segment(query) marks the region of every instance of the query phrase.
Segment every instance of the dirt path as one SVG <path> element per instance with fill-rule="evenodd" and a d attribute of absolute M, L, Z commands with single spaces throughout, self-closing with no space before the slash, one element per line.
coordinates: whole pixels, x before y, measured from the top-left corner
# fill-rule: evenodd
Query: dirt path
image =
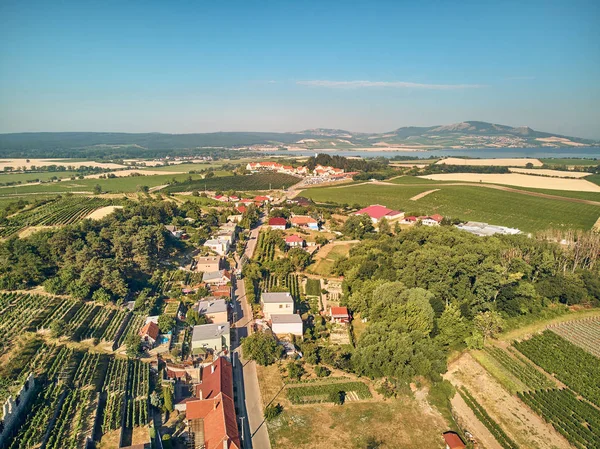
<path fill-rule="evenodd" d="M 462 397 L 457 393 L 451 401 L 452 408 L 457 417 L 460 427 L 472 434 L 476 441 L 485 449 L 503 449 L 502 447 L 488 429 L 479 420 L 474 413 L 464 401 Z"/>
<path fill-rule="evenodd" d="M 571 447 L 567 441 L 538 415 L 517 398 L 504 389 L 469 353 L 466 353 L 450 365 L 448 371 L 444 377 L 451 381 L 455 386 L 465 386 L 488 413 L 516 443 L 525 448 L 538 449 L 567 449 Z"/>
<path fill-rule="evenodd" d="M 416 195 L 410 198 L 411 201 L 416 201 L 432 193 L 441 190 L 439 189 L 431 189 L 433 190 L 429 190 Z"/>
<path fill-rule="evenodd" d="M 564 201 L 590 205 L 600 206 L 600 201 L 596 201 L 570 197 L 566 197 L 538 192 L 527 191 L 505 186 L 492 184 L 461 182 L 446 182 L 442 184 L 437 184 L 433 180 L 431 184 L 399 184 L 383 181 L 374 181 L 372 182 L 366 182 L 357 184 L 337 186 L 332 188 L 348 188 L 368 184 L 392 186 L 400 187 L 404 186 L 411 187 L 420 187 L 433 186 L 437 187 L 452 186 L 467 186 L 487 188 L 537 197 Z"/>

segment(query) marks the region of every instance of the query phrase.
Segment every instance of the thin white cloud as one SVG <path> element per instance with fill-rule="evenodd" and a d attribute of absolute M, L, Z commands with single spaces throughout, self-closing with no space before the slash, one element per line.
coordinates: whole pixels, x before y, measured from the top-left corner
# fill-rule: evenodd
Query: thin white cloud
<path fill-rule="evenodd" d="M 348 89 L 381 87 L 386 88 L 409 88 L 420 89 L 443 90 L 463 89 L 480 88 L 485 86 L 476 84 L 433 84 L 419 83 L 400 81 L 371 81 L 367 80 L 345 81 L 321 80 L 308 80 L 306 81 L 297 81 L 298 85 L 332 88 L 343 88 Z"/>
<path fill-rule="evenodd" d="M 509 80 L 535 80 L 535 77 L 533 76 L 513 76 L 511 77 L 507 77 L 504 79 Z"/>

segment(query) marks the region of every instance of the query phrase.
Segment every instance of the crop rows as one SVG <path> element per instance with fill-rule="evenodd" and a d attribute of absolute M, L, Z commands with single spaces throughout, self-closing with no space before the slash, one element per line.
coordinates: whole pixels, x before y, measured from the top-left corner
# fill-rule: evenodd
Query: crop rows
<path fill-rule="evenodd" d="M 0 294 L 0 306 L 2 307 L 0 311 L 0 344 L 6 343 L 7 341 L 12 340 L 18 335 L 31 329 L 35 323 L 43 320 L 46 316 L 50 316 L 53 308 L 58 304 L 57 299 L 46 295 L 36 295 L 8 293 L 10 294 Z"/>
<path fill-rule="evenodd" d="M 144 317 L 137 315 L 133 315 L 129 321 L 126 327 L 118 338 L 115 343 L 118 348 L 122 345 L 129 335 L 139 333 L 139 332 L 144 324 Z"/>
<path fill-rule="evenodd" d="M 522 342 L 513 342 L 514 347 L 547 372 L 556 376 L 559 380 L 597 406 L 600 406 L 600 366 L 600 360 L 581 348 L 571 343 L 553 332 L 547 330 L 542 333 Z"/>
<path fill-rule="evenodd" d="M 588 403 L 579 399 L 568 389 L 560 389 L 518 393 L 519 397 L 538 414 L 548 422 L 576 448 L 600 448 L 600 411 Z"/>
<path fill-rule="evenodd" d="M 492 434 L 501 446 L 506 449 L 518 449 L 519 446 L 506 434 L 496 421 L 493 420 L 486 411 L 484 407 L 479 404 L 473 396 L 463 387 L 457 390 L 465 402 L 478 418 Z"/>
<path fill-rule="evenodd" d="M 274 260 L 275 250 L 275 243 L 273 239 L 267 238 L 265 233 L 260 233 L 258 238 L 256 252 L 256 258 L 258 262 L 268 262 Z"/>
<path fill-rule="evenodd" d="M 28 226 L 50 226 L 65 225 L 77 222 L 92 213 L 95 210 L 115 203 L 111 199 L 80 197 L 72 197 L 70 198 L 58 199 L 30 210 L 25 211 L 7 219 L 0 228 L 0 237 L 6 237 Z"/>
<path fill-rule="evenodd" d="M 288 274 L 285 278 L 280 278 L 276 276 L 271 275 L 268 271 L 261 281 L 260 289 L 265 292 L 276 291 L 280 291 L 283 289 L 288 290 L 295 300 L 299 300 L 300 292 L 299 285 L 298 276 L 293 274 Z"/>
<path fill-rule="evenodd" d="M 345 382 L 343 383 L 335 383 L 316 385 L 296 386 L 287 388 L 287 398 L 294 404 L 304 404 L 325 402 L 329 402 L 329 395 L 338 391 L 355 392 L 359 399 L 368 399 L 372 397 L 371 393 L 367 385 L 362 382 Z"/>
<path fill-rule="evenodd" d="M 502 349 L 494 346 L 485 347 L 485 352 L 515 377 L 519 380 L 529 389 L 535 389 L 552 388 L 554 385 L 544 374 L 539 371 L 529 363 L 522 359 L 518 360 L 512 357 Z"/>
<path fill-rule="evenodd" d="M 569 321 L 548 327 L 551 331 L 559 335 L 574 344 L 586 350 L 597 357 L 600 357 L 600 317 L 589 318 L 589 319 Z"/>
<path fill-rule="evenodd" d="M 110 322 L 117 310 L 105 307 L 97 312 L 93 318 L 86 327 L 86 329 L 82 336 L 82 339 L 92 338 L 96 339 L 100 339 L 104 334 L 106 328 Z"/>

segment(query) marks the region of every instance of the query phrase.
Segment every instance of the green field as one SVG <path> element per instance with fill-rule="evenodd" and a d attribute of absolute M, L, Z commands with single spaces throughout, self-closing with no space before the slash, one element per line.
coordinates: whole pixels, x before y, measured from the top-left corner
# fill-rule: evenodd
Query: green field
<path fill-rule="evenodd" d="M 40 181 L 47 181 L 56 176 L 58 178 L 69 178 L 72 176 L 77 176 L 79 173 L 72 171 L 59 171 L 55 172 L 38 172 L 16 173 L 0 173 L 0 184 L 4 183 L 13 182 L 17 182 L 26 183 Z"/>
<path fill-rule="evenodd" d="M 362 205 L 379 204 L 408 212 L 419 211 L 429 214 L 437 213 L 454 218 L 465 220 L 482 221 L 493 224 L 519 228 L 523 231 L 530 232 L 554 228 L 590 229 L 600 215 L 600 207 L 557 200 L 533 197 L 517 193 L 507 192 L 473 186 L 437 186 L 441 189 L 414 202 L 409 199 L 419 193 L 432 189 L 430 185 L 411 186 L 360 185 L 340 188 L 315 188 L 304 190 L 301 195 L 319 202 L 331 202 Z"/>
<path fill-rule="evenodd" d="M 240 176 L 235 176 L 219 177 L 208 179 L 197 180 L 190 182 L 185 182 L 165 188 L 166 192 L 178 192 L 198 190 L 198 191 L 207 190 L 262 190 L 286 188 L 300 181 L 300 178 L 290 175 L 274 173 L 268 173 L 264 174 L 256 174 Z"/>
<path fill-rule="evenodd" d="M 543 163 L 551 165 L 556 165 L 579 166 L 595 166 L 600 165 L 600 160 L 596 159 L 578 158 L 555 158 L 557 159 L 549 158 L 542 158 L 538 159 Z"/>
<path fill-rule="evenodd" d="M 576 198 L 600 202 L 600 193 L 596 192 L 584 192 L 533 188 L 498 184 L 509 188 L 558 196 L 570 198 Z M 418 184 L 423 186 L 428 185 L 431 189 L 438 188 L 440 185 L 456 183 L 461 181 L 444 181 L 432 180 L 411 176 L 403 176 L 387 181 L 394 184 L 403 185 L 407 185 Z M 591 175 L 585 178 L 585 179 L 600 185 L 600 175 Z M 481 188 L 485 188 L 483 185 Z"/>
<path fill-rule="evenodd" d="M 161 175 L 145 176 L 127 177 L 104 179 L 89 179 L 70 181 L 64 181 L 53 183 L 26 186 L 6 187 L 0 187 L 0 196 L 12 195 L 16 193 L 20 194 L 37 193 L 81 192 L 92 192 L 95 185 L 100 185 L 104 192 L 119 193 L 135 192 L 139 186 L 144 186 L 152 187 L 166 184 L 173 179 L 180 181 L 184 181 L 190 176 L 194 179 L 200 179 L 201 175 L 176 174 L 178 175 Z"/>

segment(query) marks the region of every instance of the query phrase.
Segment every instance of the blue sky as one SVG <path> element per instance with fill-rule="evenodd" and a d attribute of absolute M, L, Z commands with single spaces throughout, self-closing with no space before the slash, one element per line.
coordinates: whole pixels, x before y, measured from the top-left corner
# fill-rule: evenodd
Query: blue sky
<path fill-rule="evenodd" d="M 316 127 L 341 128 L 354 131 L 383 132 L 402 126 L 446 124 L 466 120 L 481 120 L 600 139 L 600 1 L 368 1 L 287 1 L 125 1 L 4 1 L 0 2 L 0 132 L 43 131 L 203 132 L 236 130 L 291 131 Z"/>

